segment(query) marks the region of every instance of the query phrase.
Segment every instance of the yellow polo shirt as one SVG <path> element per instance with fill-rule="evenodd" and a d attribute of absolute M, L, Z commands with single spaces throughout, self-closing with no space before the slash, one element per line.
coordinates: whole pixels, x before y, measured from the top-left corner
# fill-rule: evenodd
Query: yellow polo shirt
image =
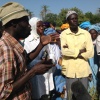
<path fill-rule="evenodd" d="M 91 71 L 88 61 L 89 58 L 93 57 L 94 54 L 94 50 L 92 40 L 89 32 L 78 27 L 78 32 L 76 34 L 71 32 L 70 28 L 67 29 L 62 32 L 60 36 L 61 42 L 61 47 L 62 57 L 63 55 L 62 60 L 62 73 L 67 77 L 73 78 L 77 77 L 75 78 L 80 78 L 90 76 L 88 75 L 92 72 Z M 85 52 L 81 54 L 84 58 L 84 59 L 77 58 L 78 54 L 79 54 L 79 50 L 83 49 L 86 48 L 86 52 Z M 63 48 L 64 44 L 65 46 L 67 43 L 68 47 L 69 48 Z M 71 58 L 72 57 L 74 58 Z"/>

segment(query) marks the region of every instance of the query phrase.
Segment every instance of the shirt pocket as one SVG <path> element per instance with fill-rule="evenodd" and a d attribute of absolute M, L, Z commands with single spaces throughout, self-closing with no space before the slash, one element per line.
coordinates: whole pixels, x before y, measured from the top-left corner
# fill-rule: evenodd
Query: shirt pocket
<path fill-rule="evenodd" d="M 78 44 L 77 42 L 77 46 L 81 46 L 78 48 L 82 49 L 86 48 L 86 39 L 84 35 L 81 35 L 81 36 L 77 38 Z"/>

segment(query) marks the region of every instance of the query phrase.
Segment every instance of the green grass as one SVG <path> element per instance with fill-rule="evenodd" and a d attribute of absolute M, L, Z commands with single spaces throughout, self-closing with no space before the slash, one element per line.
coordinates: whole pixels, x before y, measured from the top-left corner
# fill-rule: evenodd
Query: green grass
<path fill-rule="evenodd" d="M 89 90 L 89 94 L 91 95 L 92 99 L 93 100 L 98 100 L 98 94 L 96 90 L 95 92 L 96 89 L 94 87 Z"/>

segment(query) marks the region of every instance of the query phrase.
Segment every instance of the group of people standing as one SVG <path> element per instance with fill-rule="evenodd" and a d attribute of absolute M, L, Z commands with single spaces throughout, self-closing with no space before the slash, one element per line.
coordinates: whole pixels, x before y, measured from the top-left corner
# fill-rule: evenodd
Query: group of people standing
<path fill-rule="evenodd" d="M 91 100 L 91 95 L 90 97 L 89 92 L 93 87 L 95 92 L 97 92 L 97 81 L 100 79 L 97 79 L 97 74 L 99 71 L 99 56 L 100 52 L 99 45 L 99 37 L 98 35 L 100 31 L 100 27 L 99 26 L 87 24 L 87 22 L 83 23 L 78 27 L 78 16 L 77 12 L 73 11 L 68 11 L 66 15 L 67 30 L 63 25 L 64 28 L 60 34 L 52 27 L 51 28 L 50 23 L 44 22 L 38 17 L 33 17 L 29 20 L 29 15 L 23 6 L 18 3 L 14 2 L 10 2 L 0 7 L 0 17 L 1 21 L 0 32 L 1 36 L 0 43 L 0 100 Z M 82 83 L 75 87 L 74 86 L 74 82 L 78 82 Z M 86 91 L 84 94 L 80 95 L 80 90 Z"/>

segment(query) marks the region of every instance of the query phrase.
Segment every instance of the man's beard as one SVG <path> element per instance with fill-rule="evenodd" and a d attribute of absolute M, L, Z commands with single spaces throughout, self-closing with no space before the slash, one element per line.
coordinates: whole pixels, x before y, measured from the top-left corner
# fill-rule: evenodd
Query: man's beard
<path fill-rule="evenodd" d="M 21 27 L 17 29 L 14 36 L 17 40 L 19 39 L 23 39 L 27 38 L 30 34 L 30 28 L 25 28 L 27 27 L 19 26 Z"/>

